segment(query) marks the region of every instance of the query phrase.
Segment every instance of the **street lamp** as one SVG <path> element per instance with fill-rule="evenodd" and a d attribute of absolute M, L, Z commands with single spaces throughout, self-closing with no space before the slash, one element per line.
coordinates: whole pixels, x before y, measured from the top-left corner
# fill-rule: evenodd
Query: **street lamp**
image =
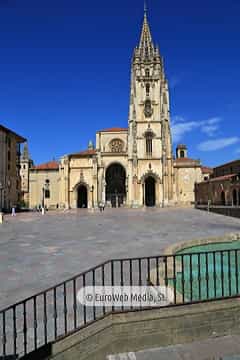
<path fill-rule="evenodd" d="M 44 208 L 45 204 L 44 205 L 45 199 L 45 189 L 46 188 L 42 187 L 42 208 Z"/>
<path fill-rule="evenodd" d="M 94 186 L 93 184 L 91 188 L 92 198 L 92 210 L 94 207 L 94 197 L 93 199 L 94 192 Z"/>
<path fill-rule="evenodd" d="M 45 182 L 42 188 L 42 211 L 44 214 L 45 206 L 45 191 L 49 189 L 49 180 L 45 180 Z"/>

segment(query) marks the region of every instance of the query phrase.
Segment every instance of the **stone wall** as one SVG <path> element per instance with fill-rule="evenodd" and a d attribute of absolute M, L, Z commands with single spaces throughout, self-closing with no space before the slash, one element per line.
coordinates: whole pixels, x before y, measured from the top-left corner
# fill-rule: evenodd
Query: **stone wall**
<path fill-rule="evenodd" d="M 23 139 L 16 134 L 0 125 L 0 182 L 3 188 L 0 192 L 0 207 L 4 208 L 4 210 L 10 210 L 12 206 L 18 206 L 20 201 L 21 187 L 21 180 L 18 165 L 19 167 L 20 147 L 20 143 L 26 139 Z"/>
<path fill-rule="evenodd" d="M 209 208 L 209 212 L 211 212 L 223 215 L 228 216 L 239 218 L 240 218 L 240 206 L 210 206 Z M 208 211 L 208 206 L 206 205 L 201 205 L 203 206 L 197 205 L 196 208 L 202 210 Z"/>
<path fill-rule="evenodd" d="M 45 187 L 46 180 L 49 180 L 49 184 L 50 198 L 45 198 L 44 200 L 45 206 L 50 209 L 52 208 L 56 208 L 59 203 L 59 170 L 37 170 L 31 169 L 29 176 L 29 182 L 30 202 L 29 204 L 30 208 L 37 207 L 42 204 L 43 196 L 43 187 Z"/>
<path fill-rule="evenodd" d="M 64 339 L 58 341 L 52 345 L 51 355 L 48 359 L 63 360 L 104 360 L 108 354 L 112 354 L 121 352 L 136 351 L 148 348 L 155 347 L 165 346 L 173 344 L 186 343 L 207 338 L 240 333 L 239 323 L 240 317 L 240 302 L 238 298 L 232 299 L 196 304 L 165 308 L 116 314 L 112 314 L 101 320 Z"/>

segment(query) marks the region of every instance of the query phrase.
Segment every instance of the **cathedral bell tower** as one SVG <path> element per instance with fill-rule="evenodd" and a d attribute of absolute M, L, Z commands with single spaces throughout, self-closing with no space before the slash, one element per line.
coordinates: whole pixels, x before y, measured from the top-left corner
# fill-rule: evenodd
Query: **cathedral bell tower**
<path fill-rule="evenodd" d="M 142 29 L 139 44 L 134 50 L 131 69 L 131 80 L 130 97 L 128 147 L 128 168 L 129 180 L 128 187 L 129 191 L 128 198 L 129 205 L 134 207 L 145 206 L 155 206 L 160 207 L 169 204 L 173 198 L 173 168 L 172 145 L 170 127 L 169 100 L 168 82 L 165 77 L 163 59 L 160 54 L 159 49 L 153 42 L 150 29 L 148 22 L 146 9 L 145 9 Z"/>

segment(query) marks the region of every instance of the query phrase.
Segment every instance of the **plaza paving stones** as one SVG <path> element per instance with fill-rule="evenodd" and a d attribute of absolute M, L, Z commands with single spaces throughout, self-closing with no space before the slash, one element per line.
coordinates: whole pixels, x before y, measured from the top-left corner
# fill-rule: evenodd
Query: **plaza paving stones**
<path fill-rule="evenodd" d="M 168 245 L 184 240 L 214 236 L 240 231 L 240 220 L 215 214 L 209 214 L 203 211 L 185 208 L 166 208 L 160 209 L 133 210 L 129 209 L 106 209 L 105 213 L 93 212 L 85 210 L 73 210 L 66 212 L 51 212 L 44 216 L 38 213 L 30 213 L 18 214 L 13 218 L 7 215 L 5 224 L 0 226 L 0 309 L 34 294 L 102 262 L 109 259 L 114 258 L 154 255 L 160 254 Z"/>

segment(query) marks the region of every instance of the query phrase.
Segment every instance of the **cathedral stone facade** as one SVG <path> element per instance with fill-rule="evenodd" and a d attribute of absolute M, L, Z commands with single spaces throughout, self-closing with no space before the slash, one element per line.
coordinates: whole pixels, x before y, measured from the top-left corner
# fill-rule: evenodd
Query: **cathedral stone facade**
<path fill-rule="evenodd" d="M 30 167 L 28 175 L 29 179 L 29 206 L 33 207 L 43 203 L 49 207 L 72 208 L 95 208 L 101 203 L 111 207 L 119 207 L 123 206 L 136 208 L 146 206 L 162 207 L 194 202 L 194 184 L 201 181 L 203 177 L 200 161 L 189 159 L 187 155 L 187 149 L 185 145 L 178 145 L 176 157 L 173 156 L 170 120 L 170 112 L 168 83 L 165 75 L 163 61 L 158 48 L 153 42 L 147 18 L 145 13 L 139 44 L 134 51 L 131 68 L 131 80 L 128 128 L 114 128 L 98 131 L 96 135 L 96 147 L 90 142 L 87 150 L 77 153 L 63 156 L 59 163 L 51 162 L 37 166 Z"/>

